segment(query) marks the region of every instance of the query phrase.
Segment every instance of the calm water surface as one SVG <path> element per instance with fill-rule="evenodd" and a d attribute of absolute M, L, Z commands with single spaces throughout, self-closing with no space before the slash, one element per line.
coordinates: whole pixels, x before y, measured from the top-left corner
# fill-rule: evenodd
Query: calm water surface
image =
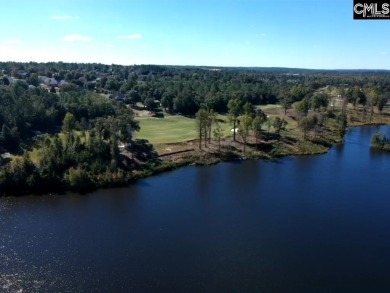
<path fill-rule="evenodd" d="M 251 161 L 239 163 L 226 163 L 208 167 L 190 167 L 140 181 L 129 188 L 99 191 L 89 195 L 44 196 L 0 199 L 0 292 L 251 292 L 390 292 L 390 154 L 369 150 L 371 133 L 380 129 L 390 135 L 390 127 L 377 126 L 351 129 L 344 145 L 334 146 L 328 154 L 318 156 L 285 158 L 275 161 Z"/>

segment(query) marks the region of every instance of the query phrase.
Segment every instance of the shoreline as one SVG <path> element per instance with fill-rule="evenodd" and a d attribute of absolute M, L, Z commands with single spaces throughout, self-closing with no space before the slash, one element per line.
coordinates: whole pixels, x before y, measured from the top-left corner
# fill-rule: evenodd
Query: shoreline
<path fill-rule="evenodd" d="M 235 149 L 235 151 L 229 150 L 222 151 L 220 152 L 200 150 L 192 150 L 188 152 L 179 152 L 186 154 L 183 156 L 176 156 L 176 153 L 159 155 L 165 158 L 160 165 L 156 166 L 156 168 L 142 171 L 137 174 L 131 179 L 130 184 L 140 179 L 142 179 L 167 172 L 173 171 L 179 168 L 189 166 L 209 166 L 218 164 L 238 161 L 259 160 L 272 160 L 286 157 L 297 156 L 297 157 L 302 156 L 319 155 L 327 153 L 334 145 L 342 143 L 343 139 L 333 141 L 327 146 L 321 144 L 319 149 L 310 151 L 304 150 L 279 153 L 271 153 L 273 154 L 255 151 L 248 151 L 244 153 L 241 150 Z M 166 160 L 173 155 L 174 158 Z M 311 145 L 316 143 L 310 141 Z M 193 153 L 188 155 L 189 152 Z"/>
<path fill-rule="evenodd" d="M 260 160 L 272 160 L 287 157 L 295 157 L 326 154 L 334 145 L 343 144 L 344 138 L 348 131 L 347 131 L 341 139 L 332 141 L 332 143 L 326 146 L 322 145 L 323 149 L 316 151 L 301 151 L 281 154 L 267 155 L 250 152 L 239 154 L 239 152 L 226 152 L 222 155 L 214 152 L 203 152 L 206 156 L 206 158 L 198 156 L 196 157 L 192 156 L 184 157 L 176 161 L 166 160 L 154 170 L 146 170 L 141 172 L 131 179 L 130 184 L 135 182 L 138 180 L 168 172 L 170 172 L 182 167 L 191 166 L 209 166 L 221 163 L 225 163 L 237 161 Z M 360 123 L 362 124 L 348 126 L 348 130 L 350 128 L 370 126 L 381 125 L 390 125 L 385 123 L 374 123 L 370 122 L 368 123 Z M 164 154 L 163 157 L 168 157 L 176 154 Z"/>
<path fill-rule="evenodd" d="M 327 153 L 335 145 L 343 143 L 344 137 L 348 130 L 341 139 L 327 140 L 327 144 L 319 144 L 309 140 L 305 140 L 297 141 L 296 143 L 303 143 L 310 146 L 318 146 L 309 150 L 304 148 L 292 149 L 287 150 L 286 148 L 279 149 L 280 139 L 268 144 L 272 146 L 272 150 L 267 153 L 250 150 L 244 153 L 241 149 L 233 147 L 226 150 L 217 152 L 211 148 L 207 150 L 193 148 L 192 150 L 169 153 L 163 154 L 158 157 L 165 158 L 158 164 L 154 163 L 145 169 L 134 171 L 123 181 L 115 182 L 105 185 L 93 185 L 86 189 L 61 189 L 56 192 L 36 194 L 38 193 L 30 193 L 15 195 L 4 195 L 0 197 L 16 197 L 33 195 L 37 196 L 46 195 L 65 195 L 70 192 L 77 193 L 81 195 L 89 194 L 100 189 L 116 188 L 129 186 L 139 180 L 164 173 L 174 171 L 182 167 L 191 166 L 210 166 L 225 162 L 225 163 L 237 161 L 258 160 L 272 160 L 281 158 L 294 156 L 298 157 L 300 156 L 319 155 Z M 347 126 L 349 128 L 380 125 L 390 125 L 385 123 L 361 123 L 363 124 Z M 177 143 L 178 146 L 184 143 Z M 283 138 L 282 134 L 280 137 Z"/>

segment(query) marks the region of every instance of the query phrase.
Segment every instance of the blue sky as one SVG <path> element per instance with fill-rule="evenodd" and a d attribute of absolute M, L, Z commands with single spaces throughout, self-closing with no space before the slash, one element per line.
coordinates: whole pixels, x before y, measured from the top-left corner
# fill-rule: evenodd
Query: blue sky
<path fill-rule="evenodd" d="M 85 0 L 61 0 L 51 1 L 27 0 L 11 1 L 0 0 L 0 61 L 54 61 L 115 64 L 131 65 L 136 64 L 160 64 L 183 65 L 284 67 L 335 69 L 390 69 L 390 20 L 353 20 L 353 0 L 167 0 L 113 0 L 109 1 Z"/>

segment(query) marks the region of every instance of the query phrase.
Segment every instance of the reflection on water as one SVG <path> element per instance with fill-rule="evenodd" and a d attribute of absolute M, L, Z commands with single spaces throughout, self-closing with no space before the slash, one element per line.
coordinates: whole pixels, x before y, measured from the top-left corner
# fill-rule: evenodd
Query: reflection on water
<path fill-rule="evenodd" d="M 26 233 L 14 218 L 20 215 L 13 212 L 14 204 L 7 199 L 0 199 L 0 288 L 0 292 L 8 293 L 9 292 L 49 292 L 46 288 L 51 287 L 60 289 L 64 292 L 73 292 L 77 287 L 72 284 L 72 288 L 66 289 L 70 281 L 65 281 L 59 273 L 60 261 L 56 261 L 56 258 L 51 259 L 49 264 L 44 264 L 38 259 L 33 263 L 25 259 L 18 249 L 45 249 L 44 247 L 37 247 L 36 237 L 33 236 L 25 238 L 23 234 Z M 50 257 L 46 249 L 45 257 Z M 21 239 L 23 243 L 18 243 Z M 22 248 L 17 246 L 21 244 Z"/>
<path fill-rule="evenodd" d="M 333 149 L 337 155 L 338 156 L 342 156 L 343 154 L 344 148 L 344 144 L 340 143 L 339 144 L 335 144 L 333 147 Z"/>
<path fill-rule="evenodd" d="M 100 191 L 89 195 L 77 195 L 12 198 L 0 198 L 0 292 L 197 292 L 201 291 L 218 292 L 385 292 L 390 288 L 388 269 L 390 265 L 389 199 L 390 154 L 370 149 L 370 137 L 374 130 L 389 131 L 389 127 L 355 128 L 347 135 L 345 145 L 336 145 L 326 154 L 317 156 L 291 157 L 273 161 L 253 161 L 229 163 L 206 167 L 190 167 L 142 180 L 127 188 Z"/>

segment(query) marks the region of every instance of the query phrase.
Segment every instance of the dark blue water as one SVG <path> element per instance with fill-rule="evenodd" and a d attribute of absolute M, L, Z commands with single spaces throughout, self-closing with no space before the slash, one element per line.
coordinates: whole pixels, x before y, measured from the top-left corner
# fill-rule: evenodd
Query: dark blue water
<path fill-rule="evenodd" d="M 129 188 L 99 191 L 85 196 L 74 195 L 13 198 L 0 198 L 0 292 L 390 292 L 390 154 L 371 150 L 369 146 L 372 133 L 379 129 L 390 134 L 389 126 L 353 128 L 343 144 L 333 147 L 327 155 L 285 158 L 275 161 L 254 161 L 220 164 L 209 167 L 189 167 L 141 181 Z"/>

